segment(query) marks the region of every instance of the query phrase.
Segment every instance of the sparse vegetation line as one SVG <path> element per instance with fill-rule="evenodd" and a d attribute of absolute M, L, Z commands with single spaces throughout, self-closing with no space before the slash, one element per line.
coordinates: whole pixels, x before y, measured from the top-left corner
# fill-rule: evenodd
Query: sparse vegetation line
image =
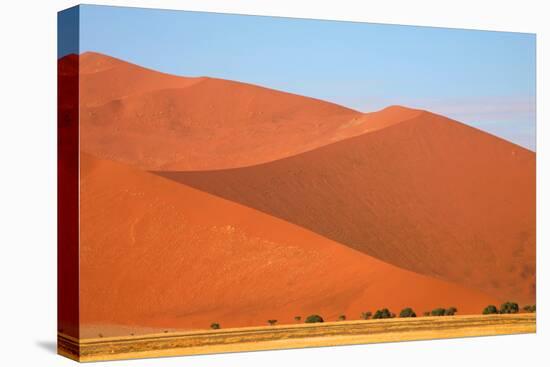
<path fill-rule="evenodd" d="M 81 360 L 85 361 L 152 356 L 207 353 L 212 352 L 287 348 L 310 345 L 332 345 L 403 340 L 413 340 L 481 335 L 489 335 L 534 332 L 536 315 L 531 312 L 521 314 L 507 314 L 464 316 L 402 318 L 314 323 L 268 327 L 270 326 L 181 333 L 174 332 L 132 337 L 109 337 L 79 340 L 59 335 L 59 345 L 61 353 L 70 357 L 80 350 Z"/>

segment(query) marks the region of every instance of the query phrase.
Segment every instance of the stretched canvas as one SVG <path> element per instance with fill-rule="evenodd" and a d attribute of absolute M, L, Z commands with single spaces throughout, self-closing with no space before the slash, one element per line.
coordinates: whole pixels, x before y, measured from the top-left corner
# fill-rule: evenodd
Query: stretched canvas
<path fill-rule="evenodd" d="M 61 355 L 84 361 L 536 332 L 536 270 L 535 35 L 531 34 L 85 5 L 59 12 L 58 93 L 59 263 L 58 350 Z"/>

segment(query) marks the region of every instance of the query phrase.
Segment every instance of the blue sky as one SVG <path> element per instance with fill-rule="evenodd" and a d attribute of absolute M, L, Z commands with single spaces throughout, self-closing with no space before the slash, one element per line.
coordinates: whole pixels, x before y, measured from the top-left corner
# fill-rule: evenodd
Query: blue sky
<path fill-rule="evenodd" d="M 189 76 L 209 76 L 242 81 L 330 101 L 362 111 L 376 110 L 395 104 L 427 109 L 456 119 L 531 149 L 535 151 L 535 93 L 536 89 L 535 60 L 535 34 L 497 32 L 298 19 L 97 6 L 80 6 L 80 52 L 97 51 L 167 73 Z"/>

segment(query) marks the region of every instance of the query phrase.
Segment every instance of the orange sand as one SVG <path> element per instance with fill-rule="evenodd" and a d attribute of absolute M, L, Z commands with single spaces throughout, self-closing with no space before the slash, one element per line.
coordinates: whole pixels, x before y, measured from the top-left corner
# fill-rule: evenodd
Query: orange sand
<path fill-rule="evenodd" d="M 329 143 L 361 134 L 411 117 L 421 111 L 408 110 L 404 113 L 398 108 L 391 108 L 377 113 L 365 114 L 328 102 L 239 82 L 212 78 L 185 78 L 161 73 L 96 53 L 86 53 L 80 56 L 81 68 L 80 84 L 81 98 L 81 149 L 96 156 L 129 164 L 147 170 L 203 170 L 242 167 L 275 160 L 311 150 Z"/>
<path fill-rule="evenodd" d="M 226 170 L 203 172 L 159 172 L 161 175 L 278 217 L 387 262 L 426 275 L 455 282 L 480 290 L 497 298 L 532 303 L 535 299 L 535 153 L 457 122 L 434 114 L 401 108 L 392 108 L 394 113 L 413 117 L 389 126 L 382 122 L 377 130 L 338 142 L 295 156 L 256 166 Z"/>
<path fill-rule="evenodd" d="M 264 325 L 268 318 L 291 324 L 294 316 L 318 313 L 333 321 L 342 313 L 352 320 L 362 312 L 388 306 L 395 312 L 410 305 L 419 313 L 436 307 L 455 306 L 463 313 L 479 313 L 486 304 L 509 300 L 533 304 L 535 296 L 535 153 L 448 119 L 423 111 L 394 106 L 367 115 L 332 103 L 239 82 L 204 77 L 191 78 L 168 75 L 96 53 L 85 53 L 79 57 L 80 137 L 81 160 L 80 225 L 80 320 L 85 330 L 176 329 L 204 328 L 217 321 L 224 327 Z M 61 79 L 74 76 L 75 54 L 59 61 Z M 61 123 L 73 106 L 60 100 Z"/>
<path fill-rule="evenodd" d="M 403 307 L 412 306 L 418 313 L 440 306 L 455 306 L 463 313 L 480 313 L 485 305 L 501 301 L 477 291 L 400 269 L 289 223 L 254 210 L 138 169 L 81 154 L 81 177 L 80 318 L 84 327 L 115 324 L 156 328 L 208 328 L 211 322 L 218 322 L 224 327 L 266 325 L 267 319 L 277 319 L 281 323 L 293 323 L 293 316 L 319 313 L 329 320 L 335 320 L 339 314 L 346 314 L 349 319 L 358 319 L 360 312 L 389 306 L 396 313 Z"/>

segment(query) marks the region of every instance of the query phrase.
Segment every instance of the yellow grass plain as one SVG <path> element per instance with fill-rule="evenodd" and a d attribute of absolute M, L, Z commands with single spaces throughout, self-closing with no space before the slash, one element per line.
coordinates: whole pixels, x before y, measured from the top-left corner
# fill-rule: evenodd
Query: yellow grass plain
<path fill-rule="evenodd" d="M 135 336 L 78 339 L 59 333 L 58 338 L 58 353 L 69 358 L 82 362 L 187 355 L 312 347 L 330 346 L 450 338 L 512 334 L 536 333 L 536 314 L 527 314 L 488 315 L 402 318 L 375 320 L 361 320 L 305 324 L 270 326 L 184 332 L 173 332 Z"/>

